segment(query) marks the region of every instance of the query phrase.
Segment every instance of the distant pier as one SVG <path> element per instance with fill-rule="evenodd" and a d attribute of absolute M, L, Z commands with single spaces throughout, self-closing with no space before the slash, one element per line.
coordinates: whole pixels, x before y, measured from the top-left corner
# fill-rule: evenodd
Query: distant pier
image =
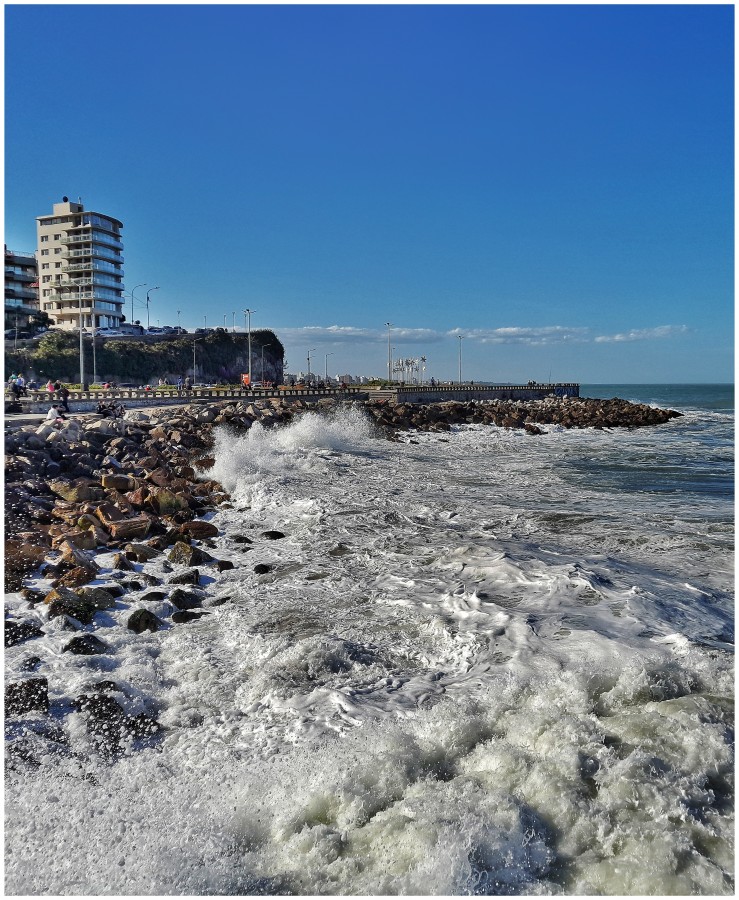
<path fill-rule="evenodd" d="M 530 382 L 524 385 L 499 384 L 495 385 L 468 383 L 425 385 L 400 385 L 380 390 L 372 390 L 368 391 L 370 400 L 388 400 L 395 403 L 431 403 L 448 401 L 495 400 L 538 400 L 553 396 L 560 397 L 579 397 L 580 383 L 546 383 Z"/>

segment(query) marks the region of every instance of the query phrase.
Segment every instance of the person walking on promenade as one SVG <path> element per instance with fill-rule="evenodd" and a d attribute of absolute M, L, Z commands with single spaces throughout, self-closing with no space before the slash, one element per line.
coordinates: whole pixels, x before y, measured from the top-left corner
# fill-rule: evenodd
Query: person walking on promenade
<path fill-rule="evenodd" d="M 61 385 L 58 391 L 58 395 L 60 398 L 61 404 L 65 412 L 69 413 L 70 411 L 68 403 L 68 398 L 70 393 L 66 385 Z"/>
<path fill-rule="evenodd" d="M 46 388 L 52 395 L 55 389 L 54 384 L 51 379 L 49 379 L 46 385 Z"/>
<path fill-rule="evenodd" d="M 184 387 L 186 391 L 190 391 L 192 387 L 192 381 L 189 375 L 185 378 L 184 385 Z"/>

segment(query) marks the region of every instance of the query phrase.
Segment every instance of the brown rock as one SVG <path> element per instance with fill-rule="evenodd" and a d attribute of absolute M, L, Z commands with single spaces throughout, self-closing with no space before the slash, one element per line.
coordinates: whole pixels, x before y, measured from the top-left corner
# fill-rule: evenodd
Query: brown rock
<path fill-rule="evenodd" d="M 104 588 L 95 586 L 82 587 L 77 593 L 81 599 L 95 607 L 98 610 L 113 608 L 116 602 L 115 598 L 109 591 Z"/>
<path fill-rule="evenodd" d="M 97 507 L 95 514 L 106 529 L 110 530 L 110 527 L 116 522 L 123 520 L 125 516 L 123 512 L 110 502 L 106 502 Z"/>
<path fill-rule="evenodd" d="M 210 561 L 213 557 L 199 549 L 181 541 L 178 541 L 168 555 L 169 561 L 191 567 Z"/>
<path fill-rule="evenodd" d="M 116 553 L 113 559 L 113 568 L 124 571 L 134 571 L 134 567 L 126 557 L 124 553 Z"/>
<path fill-rule="evenodd" d="M 68 543 L 81 550 L 94 550 L 98 545 L 95 532 L 88 528 L 87 530 L 79 529 L 72 530 L 65 533 L 64 538 L 61 544 Z"/>
<path fill-rule="evenodd" d="M 71 588 L 80 586 L 88 583 L 96 578 L 97 574 L 84 567 L 78 566 L 68 571 L 57 581 L 57 585 Z"/>
<path fill-rule="evenodd" d="M 124 492 L 135 490 L 138 485 L 137 480 L 132 476 L 124 474 L 106 474 L 102 476 L 102 486 L 106 489 L 112 489 Z"/>
<path fill-rule="evenodd" d="M 151 525 L 151 521 L 149 517 L 145 515 L 141 515 L 132 518 L 124 519 L 111 523 L 110 528 L 111 537 L 117 540 L 136 539 L 145 537 L 149 532 Z"/>
<path fill-rule="evenodd" d="M 199 520 L 193 520 L 182 524 L 179 528 L 181 533 L 189 534 L 193 539 L 200 539 L 217 536 L 219 534 L 219 530 L 215 525 L 210 522 Z"/>
<path fill-rule="evenodd" d="M 185 502 L 168 488 L 162 487 L 154 487 L 149 491 L 148 503 L 157 514 L 162 515 L 172 515 L 187 507 L 187 503 Z"/>
<path fill-rule="evenodd" d="M 61 479 L 53 479 L 48 482 L 50 490 L 67 501 L 73 503 L 77 503 L 87 500 L 101 499 L 103 495 L 102 489 L 89 479 L 79 478 L 72 481 Z"/>
<path fill-rule="evenodd" d="M 44 560 L 47 552 L 46 548 L 11 539 L 5 541 L 5 591 L 10 592 L 21 590 L 23 577 L 32 574 Z"/>
<path fill-rule="evenodd" d="M 124 552 L 127 558 L 140 562 L 145 562 L 150 560 L 159 555 L 160 551 L 146 544 L 136 543 L 129 543 L 124 548 Z"/>

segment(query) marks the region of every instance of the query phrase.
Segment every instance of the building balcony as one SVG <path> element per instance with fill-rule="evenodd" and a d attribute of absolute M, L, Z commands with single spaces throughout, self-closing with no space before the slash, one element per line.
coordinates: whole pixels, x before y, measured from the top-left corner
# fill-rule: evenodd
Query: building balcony
<path fill-rule="evenodd" d="M 6 281 L 26 282 L 36 282 L 38 279 L 38 273 L 34 270 L 19 270 L 14 267 L 6 266 L 5 271 L 5 277 Z"/>
<path fill-rule="evenodd" d="M 61 271 L 63 272 L 86 271 L 93 272 L 97 271 L 121 276 L 123 275 L 123 268 L 113 267 L 107 268 L 105 264 L 94 263 L 91 261 L 83 263 L 72 263 L 62 266 Z"/>
<path fill-rule="evenodd" d="M 6 266 L 10 265 L 29 266 L 36 266 L 36 258 L 34 253 L 28 252 L 15 251 L 6 249 L 5 252 L 5 262 Z"/>
<path fill-rule="evenodd" d="M 107 259 L 116 263 L 123 263 L 123 257 L 115 253 L 112 249 L 108 249 L 102 246 L 94 245 L 90 248 L 77 250 L 65 250 L 62 254 L 62 259 L 72 259 L 90 257 Z"/>
<path fill-rule="evenodd" d="M 123 250 L 123 243 L 111 235 L 101 232 L 92 232 L 87 231 L 79 234 L 68 234 L 60 239 L 60 243 L 64 245 L 69 245 L 85 243 L 101 244 Z"/>
<path fill-rule="evenodd" d="M 29 300 L 33 301 L 38 299 L 38 292 L 32 289 L 20 286 L 12 285 L 6 283 L 5 288 L 5 294 L 6 300 L 9 298 L 15 298 L 23 300 Z"/>

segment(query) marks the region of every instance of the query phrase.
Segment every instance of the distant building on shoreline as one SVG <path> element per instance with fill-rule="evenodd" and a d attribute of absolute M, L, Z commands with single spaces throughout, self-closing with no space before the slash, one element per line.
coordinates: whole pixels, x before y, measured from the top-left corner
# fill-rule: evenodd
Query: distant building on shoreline
<path fill-rule="evenodd" d="M 4 284 L 5 306 L 5 329 L 26 328 L 30 320 L 38 311 L 38 280 L 37 263 L 35 254 L 10 250 L 5 246 L 5 279 Z"/>
<path fill-rule="evenodd" d="M 123 315 L 123 245 L 120 235 L 123 225 L 119 220 L 98 212 L 86 211 L 81 202 L 75 203 L 64 197 L 61 203 L 53 204 L 52 215 L 37 217 L 37 257 L 39 281 L 39 298 L 41 311 L 46 312 L 59 329 L 73 330 L 79 327 L 81 312 L 83 328 L 119 328 Z"/>

